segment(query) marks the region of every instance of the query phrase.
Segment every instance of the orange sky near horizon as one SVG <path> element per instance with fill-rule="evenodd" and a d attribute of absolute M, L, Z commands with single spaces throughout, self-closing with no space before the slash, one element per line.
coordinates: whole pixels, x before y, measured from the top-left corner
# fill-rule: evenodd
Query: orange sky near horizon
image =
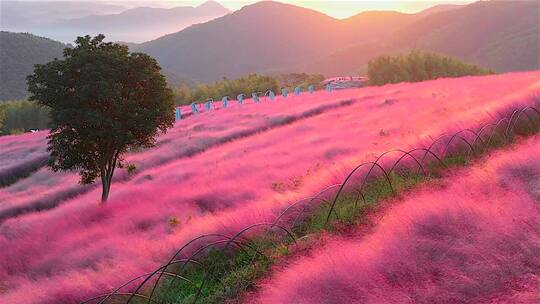
<path fill-rule="evenodd" d="M 397 11 L 405 13 L 415 13 L 436 5 L 443 4 L 466 4 L 481 0 L 275 0 L 278 2 L 288 3 L 294 5 L 309 8 L 339 19 L 350 17 L 364 11 L 383 10 L 388 10 Z M 159 7 L 166 8 L 182 6 L 197 6 L 209 0 L 62 0 L 62 1 L 85 2 L 97 2 L 120 5 L 127 8 L 142 7 Z M 237 10 L 247 5 L 266 0 L 214 0 L 233 11 Z M 20 1 L 36 1 L 40 2 L 57 1 L 61 0 L 17 0 Z"/>
<path fill-rule="evenodd" d="M 281 0 L 278 2 L 283 2 L 316 10 L 333 17 L 338 18 L 347 18 L 363 11 L 382 10 L 392 10 L 407 13 L 414 13 L 439 4 L 467 4 L 475 1 L 467 0 L 450 1 L 438 0 L 427 1 L 409 0 L 379 1 L 373 0 Z M 216 0 L 221 4 L 232 10 L 237 10 L 243 6 L 259 2 L 259 0 Z M 175 6 L 188 5 L 199 5 L 206 0 L 172 0 L 167 2 Z"/>

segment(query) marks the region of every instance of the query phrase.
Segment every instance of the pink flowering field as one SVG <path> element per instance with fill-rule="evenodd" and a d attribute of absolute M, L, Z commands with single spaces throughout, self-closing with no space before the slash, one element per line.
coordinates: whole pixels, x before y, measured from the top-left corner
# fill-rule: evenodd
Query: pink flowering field
<path fill-rule="evenodd" d="M 375 219 L 376 225 L 372 232 L 365 233 L 367 227 L 362 226 L 347 236 L 326 236 L 322 245 L 308 256 L 302 256 L 275 273 L 263 283 L 259 293 L 250 299 L 251 303 L 500 303 L 537 303 L 540 285 L 540 135 L 511 148 L 497 152 L 472 167 L 453 171 L 449 177 L 435 183 L 429 183 L 406 195 L 402 201 L 393 202 L 384 215 Z"/>
<path fill-rule="evenodd" d="M 0 303 L 74 303 L 88 297 L 108 291 L 131 278 L 151 270 L 168 258 L 172 252 L 194 237 L 211 232 L 231 233 L 253 223 L 271 220 L 286 206 L 341 180 L 354 165 L 369 160 L 390 149 L 422 146 L 444 133 L 492 122 L 502 111 L 531 104 L 540 91 L 540 71 L 479 77 L 465 77 L 457 79 L 443 79 L 412 84 L 407 83 L 332 92 L 319 92 L 284 98 L 239 106 L 231 101 L 230 107 L 191 116 L 176 123 L 174 127 L 158 139 L 157 147 L 143 151 L 134 151 L 126 156 L 126 161 L 138 167 L 130 177 L 124 169 L 116 171 L 110 199 L 104 207 L 99 207 L 100 189 L 97 185 L 83 186 L 77 184 L 79 178 L 73 173 L 55 173 L 43 166 L 42 160 L 46 155 L 46 132 L 0 137 L 0 176 L 17 177 L 0 188 Z"/>

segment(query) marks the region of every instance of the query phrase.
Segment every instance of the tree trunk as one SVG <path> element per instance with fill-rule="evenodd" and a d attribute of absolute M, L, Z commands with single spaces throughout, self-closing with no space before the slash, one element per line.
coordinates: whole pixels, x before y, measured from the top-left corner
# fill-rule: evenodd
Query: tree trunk
<path fill-rule="evenodd" d="M 101 169 L 102 191 L 102 195 L 101 204 L 104 204 L 108 199 L 113 178 L 114 171 L 116 167 L 119 151 L 115 152 L 112 152 L 112 157 Z"/>
<path fill-rule="evenodd" d="M 103 204 L 107 201 L 109 194 L 110 189 L 110 185 L 111 181 L 106 178 L 108 177 L 102 177 L 102 193 L 101 204 Z"/>

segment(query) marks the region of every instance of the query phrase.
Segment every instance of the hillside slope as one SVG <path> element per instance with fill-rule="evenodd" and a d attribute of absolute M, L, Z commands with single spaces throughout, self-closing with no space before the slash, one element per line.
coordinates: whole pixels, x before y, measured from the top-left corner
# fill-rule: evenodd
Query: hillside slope
<path fill-rule="evenodd" d="M 0 33 L 0 100 L 20 99 L 27 96 L 26 85 L 26 76 L 32 73 L 35 64 L 43 64 L 55 58 L 62 57 L 62 52 L 66 45 L 56 41 L 26 33 L 14 33 L 2 31 Z"/>
<path fill-rule="evenodd" d="M 165 135 L 159 137 L 157 147 L 127 155 L 126 160 L 138 167 L 133 175 L 128 175 L 125 169 L 116 171 L 109 202 L 102 208 L 98 207 L 100 189 L 95 185 L 84 187 L 77 184 L 78 178 L 74 173 L 54 173 L 43 166 L 28 170 L 28 164 L 45 155 L 46 132 L 0 137 L 0 176 L 5 172 L 24 173 L 15 181 L 0 189 L 0 247 L 8 249 L 0 251 L 0 275 L 4 292 L 0 294 L 0 303 L 75 303 L 85 298 L 106 292 L 132 278 L 153 269 L 189 240 L 204 233 L 220 233 L 231 234 L 253 223 L 272 221 L 284 207 L 339 181 L 358 163 L 369 160 L 390 149 L 422 146 L 433 138 L 454 129 L 473 128 L 490 120 L 498 113 L 509 108 L 531 103 L 534 95 L 540 93 L 540 79 L 538 71 L 481 77 L 469 77 L 330 92 L 319 91 L 312 95 L 291 96 L 254 104 L 250 100 L 238 107 L 233 101 L 228 109 L 207 112 L 181 120 Z"/>
<path fill-rule="evenodd" d="M 519 70 L 531 70 L 540 68 L 540 1 L 481 1 L 463 7 L 440 13 L 434 13 L 418 21 L 397 33 L 400 40 L 397 44 L 406 47 L 445 53 L 475 64 L 488 67 L 500 72 Z"/>

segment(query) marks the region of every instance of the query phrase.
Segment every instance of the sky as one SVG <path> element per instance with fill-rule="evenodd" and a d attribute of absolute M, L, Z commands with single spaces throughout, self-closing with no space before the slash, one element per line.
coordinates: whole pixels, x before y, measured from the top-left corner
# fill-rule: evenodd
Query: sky
<path fill-rule="evenodd" d="M 474 2 L 465 0 L 457 1 L 404 1 L 406 0 L 390 1 L 362 0 L 281 0 L 280 2 L 288 3 L 299 6 L 310 8 L 319 11 L 336 18 L 346 18 L 364 11 L 375 10 L 394 10 L 407 13 L 414 13 L 438 4 L 464 4 Z M 232 10 L 238 9 L 245 5 L 257 2 L 257 0 L 247 0 L 243 1 L 233 0 L 223 0 L 218 2 Z M 190 2 L 196 5 L 205 1 L 192 1 L 179 0 L 170 2 L 181 4 Z"/>
<path fill-rule="evenodd" d="M 464 4 L 474 2 L 470 0 L 459 0 L 455 1 L 433 0 L 429 1 L 423 0 L 400 0 L 388 1 L 366 0 L 281 0 L 279 1 L 313 9 L 321 12 L 336 18 L 346 18 L 364 11 L 375 10 L 393 10 L 408 13 L 414 13 L 438 4 Z M 104 3 L 110 3 L 122 5 L 128 7 L 144 6 L 163 7 L 186 6 L 196 6 L 206 1 L 204 0 L 109 0 L 93 0 Z M 234 11 L 246 5 L 261 1 L 259 0 L 217 0 L 224 6 Z M 67 1 L 91 2 L 92 0 L 69 0 Z M 50 0 L 36 0 L 39 1 L 52 1 Z"/>

